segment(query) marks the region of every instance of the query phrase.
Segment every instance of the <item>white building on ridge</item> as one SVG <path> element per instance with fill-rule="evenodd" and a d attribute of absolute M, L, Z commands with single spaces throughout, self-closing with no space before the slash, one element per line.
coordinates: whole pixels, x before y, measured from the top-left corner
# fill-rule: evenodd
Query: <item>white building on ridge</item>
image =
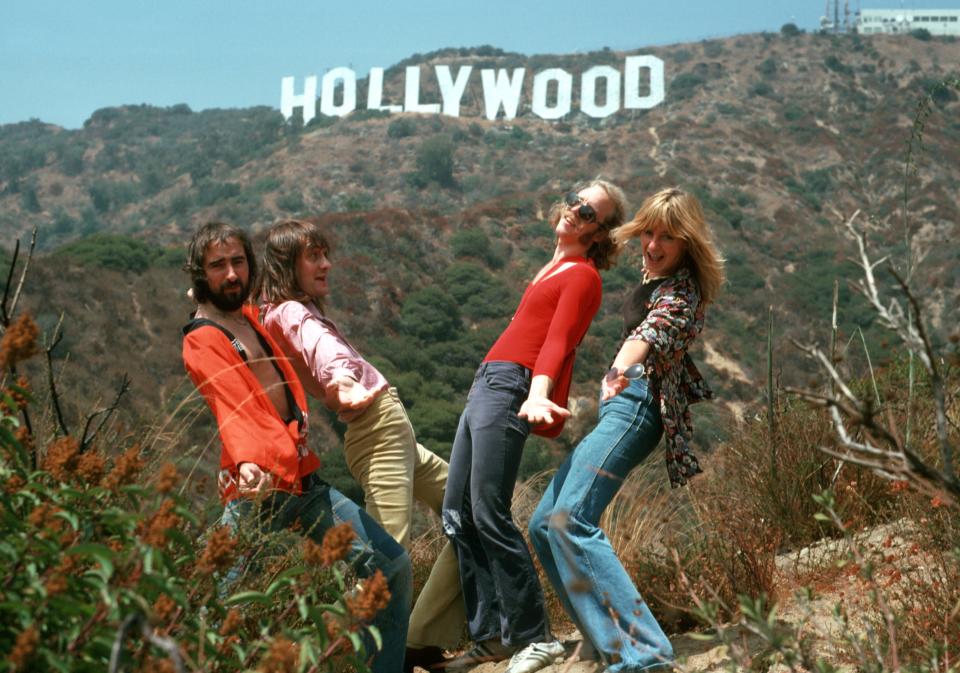
<path fill-rule="evenodd" d="M 960 9 L 904 9 L 862 9 L 856 18 L 855 31 L 861 34 L 888 34 L 909 33 L 914 30 L 925 29 L 932 35 L 960 35 Z"/>

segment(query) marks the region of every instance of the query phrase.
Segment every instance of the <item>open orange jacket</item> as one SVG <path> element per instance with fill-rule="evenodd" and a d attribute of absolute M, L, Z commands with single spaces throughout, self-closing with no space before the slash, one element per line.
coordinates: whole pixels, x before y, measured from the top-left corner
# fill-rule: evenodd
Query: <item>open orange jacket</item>
<path fill-rule="evenodd" d="M 258 321 L 256 308 L 248 305 L 243 307 L 243 314 L 269 347 L 268 356 L 272 355 L 302 415 L 302 421 L 282 419 L 260 383 L 224 332 L 210 325 L 197 327 L 184 334 L 183 359 L 186 371 L 205 399 L 216 419 L 222 444 L 220 467 L 236 479 L 239 463 L 253 462 L 276 477 L 276 488 L 299 494 L 301 478 L 318 469 L 321 461 L 306 448 L 307 408 L 304 391 L 292 367 L 272 338 L 263 330 Z M 226 502 L 237 497 L 236 489 L 230 483 L 220 494 Z"/>

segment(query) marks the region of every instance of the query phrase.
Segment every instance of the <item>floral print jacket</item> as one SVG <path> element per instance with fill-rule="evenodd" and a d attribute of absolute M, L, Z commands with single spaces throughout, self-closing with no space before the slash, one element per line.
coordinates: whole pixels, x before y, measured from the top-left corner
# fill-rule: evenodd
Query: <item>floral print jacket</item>
<path fill-rule="evenodd" d="M 682 268 L 654 290 L 649 303 L 651 308 L 645 319 L 628 335 L 627 340 L 642 340 L 650 344 L 650 351 L 645 362 L 646 374 L 659 401 L 666 442 L 666 464 L 672 487 L 683 486 L 689 478 L 702 471 L 689 444 L 692 437 L 692 427 L 689 404 L 712 398 L 713 394 L 687 353 L 688 347 L 704 325 L 704 308 L 700 302 L 699 288 L 689 269 Z"/>

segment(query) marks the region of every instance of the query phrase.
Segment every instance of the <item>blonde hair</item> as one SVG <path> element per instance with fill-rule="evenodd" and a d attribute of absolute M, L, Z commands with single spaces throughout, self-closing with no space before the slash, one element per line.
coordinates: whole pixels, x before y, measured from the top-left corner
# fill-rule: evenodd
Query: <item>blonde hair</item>
<path fill-rule="evenodd" d="M 602 188 L 611 202 L 612 208 L 611 214 L 602 222 L 598 222 L 599 230 L 607 234 L 602 240 L 594 242 L 587 251 L 585 256 L 592 261 L 597 269 L 602 270 L 610 268 L 614 263 L 617 256 L 622 248 L 622 244 L 616 242 L 612 236 L 614 230 L 622 225 L 626 216 L 626 197 L 621 188 L 607 180 L 599 177 L 592 180 L 579 183 L 573 186 L 573 191 L 578 192 L 596 186 Z M 555 227 L 559 221 L 566 204 L 561 199 L 551 207 L 548 218 L 551 227 Z"/>
<path fill-rule="evenodd" d="M 701 204 L 695 196 L 679 188 L 674 187 L 661 190 L 646 199 L 632 220 L 614 231 L 612 237 L 620 245 L 648 230 L 663 225 L 669 234 L 684 241 L 686 250 L 685 261 L 699 285 L 702 302 L 706 304 L 714 301 L 725 279 L 724 259 L 714 244 L 712 232 L 706 221 Z"/>
<path fill-rule="evenodd" d="M 311 247 L 319 247 L 329 254 L 331 247 L 325 232 L 317 223 L 306 220 L 284 220 L 273 225 L 267 233 L 262 265 L 262 278 L 259 290 L 261 301 L 276 304 L 291 300 L 304 302 L 311 301 L 322 311 L 323 307 L 321 299 L 307 295 L 300 286 L 296 276 L 296 266 L 299 255 Z"/>

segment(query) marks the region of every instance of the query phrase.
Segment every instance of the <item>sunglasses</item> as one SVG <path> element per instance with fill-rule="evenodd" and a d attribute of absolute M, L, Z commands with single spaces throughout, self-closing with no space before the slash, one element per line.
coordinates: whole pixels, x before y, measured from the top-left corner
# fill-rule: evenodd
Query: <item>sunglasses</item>
<path fill-rule="evenodd" d="M 576 212 L 578 216 L 583 222 L 592 223 L 597 221 L 597 214 L 595 210 L 591 205 L 584 203 L 581 197 L 575 191 L 571 191 L 565 194 L 564 199 L 565 205 Z"/>

